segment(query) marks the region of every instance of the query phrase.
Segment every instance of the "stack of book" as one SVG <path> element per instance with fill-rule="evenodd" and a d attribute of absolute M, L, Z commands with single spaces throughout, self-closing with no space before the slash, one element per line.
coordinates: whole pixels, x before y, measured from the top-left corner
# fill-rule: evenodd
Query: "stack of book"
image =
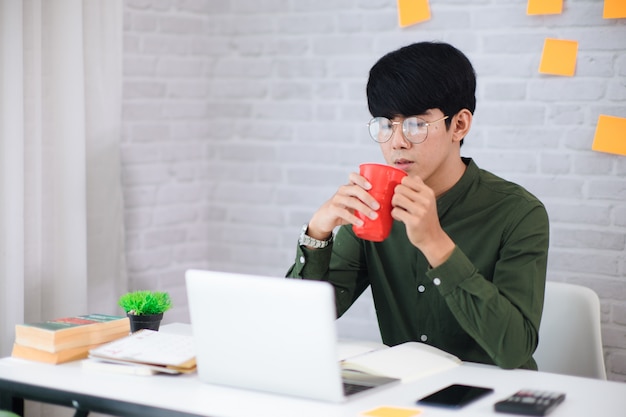
<path fill-rule="evenodd" d="M 12 352 L 13 357 L 49 363 L 56 364 L 87 358 L 89 350 L 106 343 L 129 335 L 130 329 L 129 319 L 127 317 L 98 314 L 85 315 L 61 318 L 43 322 L 22 324 L 15 325 L 15 341 Z"/>

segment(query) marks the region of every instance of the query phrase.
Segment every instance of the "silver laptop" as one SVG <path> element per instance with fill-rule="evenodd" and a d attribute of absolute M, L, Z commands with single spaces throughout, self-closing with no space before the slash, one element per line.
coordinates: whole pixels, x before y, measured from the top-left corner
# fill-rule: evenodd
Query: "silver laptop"
<path fill-rule="evenodd" d="M 197 270 L 188 270 L 186 279 L 190 316 L 195 341 L 199 379 L 208 383 L 334 402 L 340 402 L 357 395 L 361 395 L 400 382 L 397 380 L 355 374 L 348 378 L 340 370 L 337 349 L 336 313 L 333 290 L 330 283 Z"/>

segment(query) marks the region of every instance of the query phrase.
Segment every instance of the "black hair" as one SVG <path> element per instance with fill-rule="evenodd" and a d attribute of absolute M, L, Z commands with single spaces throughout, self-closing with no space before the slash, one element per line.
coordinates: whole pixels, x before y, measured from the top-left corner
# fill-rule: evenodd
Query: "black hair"
<path fill-rule="evenodd" d="M 463 109 L 468 109 L 473 115 L 475 108 L 476 75 L 470 61 L 462 52 L 447 43 L 429 42 L 420 42 L 403 47 L 384 56 L 371 68 L 366 91 L 370 113 L 375 117 L 382 116 L 391 119 L 398 116 L 410 116 L 423 114 L 426 110 L 437 108 L 450 117 L 446 122 L 446 126 L 450 127 L 451 117 Z"/>

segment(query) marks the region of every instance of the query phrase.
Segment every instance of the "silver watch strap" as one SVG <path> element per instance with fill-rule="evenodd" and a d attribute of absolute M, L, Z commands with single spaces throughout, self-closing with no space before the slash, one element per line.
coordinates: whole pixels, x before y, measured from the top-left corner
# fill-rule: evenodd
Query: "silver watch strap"
<path fill-rule="evenodd" d="M 333 239 L 333 235 L 331 234 L 330 238 L 325 240 L 321 240 L 313 238 L 306 234 L 308 228 L 308 224 L 303 225 L 299 239 L 299 245 L 311 247 L 317 249 L 322 249 L 326 247 L 331 243 Z"/>

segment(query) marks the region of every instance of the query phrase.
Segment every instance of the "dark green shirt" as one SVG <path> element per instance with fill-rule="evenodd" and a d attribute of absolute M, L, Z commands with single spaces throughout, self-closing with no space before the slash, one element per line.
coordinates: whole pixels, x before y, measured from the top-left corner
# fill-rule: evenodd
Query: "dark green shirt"
<path fill-rule="evenodd" d="M 546 210 L 540 201 L 523 188 L 478 168 L 471 159 L 463 159 L 468 168 L 456 185 L 436 201 L 441 225 L 457 246 L 448 261 L 436 268 L 430 268 L 423 254 L 409 242 L 403 222 L 395 222 L 390 236 L 383 242 L 369 242 L 356 237 L 349 225 L 338 228 L 333 244 L 324 249 L 312 250 L 298 245 L 296 260 L 288 273 L 289 277 L 330 281 L 335 287 L 338 316 L 342 315 L 369 285 L 371 289 L 383 343 L 393 345 L 408 341 L 422 341 L 451 353 L 466 361 L 494 364 L 504 368 L 538 368 L 532 356 L 538 341 L 538 331 L 543 304 L 549 237 L 549 225 Z"/>

